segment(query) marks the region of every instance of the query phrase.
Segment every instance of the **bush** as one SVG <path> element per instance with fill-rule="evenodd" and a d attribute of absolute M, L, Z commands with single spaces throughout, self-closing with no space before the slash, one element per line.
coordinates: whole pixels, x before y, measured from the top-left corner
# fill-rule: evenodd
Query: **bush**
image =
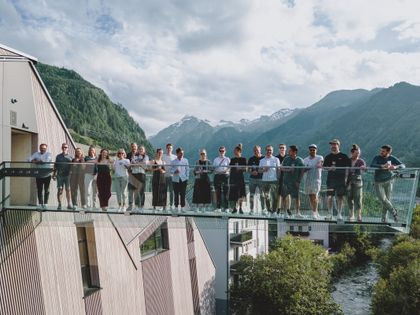
<path fill-rule="evenodd" d="M 403 315 L 409 315 L 420 314 L 420 259 L 417 259 L 410 262 L 404 267 L 400 266 L 393 270 L 389 276 L 389 278 L 384 278 L 379 280 L 374 289 L 372 300 L 372 308 L 373 314 L 388 315 L 392 315 L 396 314 Z"/>
<path fill-rule="evenodd" d="M 403 268 L 413 261 L 420 259 L 420 240 L 416 240 L 410 237 L 404 236 L 397 239 L 393 245 L 388 251 L 381 254 L 378 259 L 379 267 L 379 273 L 382 278 L 387 278 L 391 274 L 393 270 L 399 268 Z"/>
<path fill-rule="evenodd" d="M 232 284 L 230 290 L 230 307 L 233 314 L 342 314 L 340 307 L 334 302 L 329 291 L 332 263 L 324 248 L 306 240 L 286 236 L 276 241 L 273 246 L 273 251 L 265 255 L 260 256 L 255 259 L 248 256 L 241 258 L 238 281 Z"/>
<path fill-rule="evenodd" d="M 352 247 L 346 242 L 338 253 L 331 255 L 331 261 L 333 265 L 332 274 L 332 276 L 336 278 L 337 277 L 344 273 L 352 266 L 355 259 L 355 255 L 356 251 L 357 250 Z"/>
<path fill-rule="evenodd" d="M 413 238 L 418 239 L 420 239 L 420 205 L 417 205 L 413 212 L 412 222 L 411 225 L 410 230 L 410 234 Z"/>

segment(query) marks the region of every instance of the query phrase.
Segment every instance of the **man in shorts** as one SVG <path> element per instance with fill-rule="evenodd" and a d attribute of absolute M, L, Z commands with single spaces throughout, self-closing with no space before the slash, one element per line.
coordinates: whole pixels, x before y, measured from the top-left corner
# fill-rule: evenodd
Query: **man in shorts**
<path fill-rule="evenodd" d="M 58 205 L 57 210 L 62 210 L 62 204 L 61 202 L 63 191 L 64 188 L 66 192 L 67 205 L 68 203 L 67 209 L 73 210 L 73 206 L 71 205 L 70 184 L 70 173 L 71 163 L 74 157 L 67 153 L 69 148 L 68 143 L 62 143 L 62 152 L 56 156 L 53 173 L 52 179 L 57 181 L 57 195 Z"/>
<path fill-rule="evenodd" d="M 318 208 L 318 196 L 321 186 L 321 179 L 323 160 L 324 160 L 322 156 L 317 154 L 317 147 L 314 143 L 309 146 L 309 155 L 304 159 L 305 171 L 305 193 L 309 196 L 310 206 L 311 206 L 313 219 L 319 219 Z"/>
<path fill-rule="evenodd" d="M 297 156 L 298 150 L 296 145 L 289 146 L 288 155 L 283 161 L 282 166 L 282 172 L 284 172 L 283 180 L 282 193 L 282 197 L 285 201 L 285 208 L 287 211 L 287 213 L 290 217 L 292 214 L 290 210 L 291 202 L 286 198 L 289 194 L 295 201 L 296 211 L 296 217 L 301 218 L 303 217 L 300 212 L 300 208 L 299 189 L 301 180 L 303 176 L 304 170 L 304 163 L 301 157 Z"/>
<path fill-rule="evenodd" d="M 345 154 L 340 151 L 340 142 L 338 139 L 334 139 L 329 142 L 331 151 L 331 153 L 326 156 L 324 162 L 324 167 L 328 170 L 327 181 L 327 206 L 329 214 L 326 218 L 327 220 L 331 220 L 333 215 L 333 197 L 336 196 L 337 206 L 337 220 L 342 220 L 343 199 L 346 193 L 346 180 L 347 172 L 346 168 L 351 167 L 351 161 L 349 157 Z"/>

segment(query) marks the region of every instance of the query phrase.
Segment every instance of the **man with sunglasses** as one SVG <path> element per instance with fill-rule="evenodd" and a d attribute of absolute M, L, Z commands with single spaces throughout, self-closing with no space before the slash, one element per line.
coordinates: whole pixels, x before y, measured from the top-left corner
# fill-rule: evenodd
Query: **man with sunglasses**
<path fill-rule="evenodd" d="M 230 162 L 230 158 L 225 156 L 226 150 L 224 146 L 219 146 L 219 156 L 215 158 L 213 162 L 214 172 L 214 186 L 216 194 L 216 208 L 215 212 L 221 212 L 222 206 L 224 213 L 228 207 L 228 202 L 227 198 L 229 185 L 228 184 L 230 171 L 229 166 Z"/>
<path fill-rule="evenodd" d="M 43 174 L 36 178 L 36 183 L 39 206 L 41 209 L 45 209 L 48 203 L 49 195 L 49 190 L 51 178 L 51 171 L 47 172 L 39 172 Z M 39 145 L 39 151 L 32 154 L 28 161 L 35 164 L 40 168 L 49 169 L 51 170 L 51 164 L 52 160 L 51 153 L 47 151 L 47 144 L 43 143 Z"/>
<path fill-rule="evenodd" d="M 67 209 L 73 210 L 73 206 L 71 205 L 70 182 L 70 174 L 71 164 L 73 157 L 68 153 L 69 147 L 67 143 L 62 143 L 62 152 L 56 156 L 53 172 L 52 179 L 57 181 L 57 195 L 58 205 L 57 210 L 62 210 L 62 204 L 61 202 L 63 191 L 64 188 L 66 192 L 67 205 L 68 203 Z"/>
<path fill-rule="evenodd" d="M 393 171 L 397 169 L 405 168 L 405 166 L 399 159 L 392 155 L 392 147 L 389 145 L 383 145 L 380 150 L 380 155 L 375 156 L 371 164 L 371 167 L 376 168 L 374 177 L 376 194 L 381 202 L 383 207 L 382 218 L 382 223 L 387 223 L 387 215 L 388 211 L 392 213 L 395 222 L 399 221 L 398 220 L 398 214 L 396 209 L 392 204 L 390 200 L 393 184 Z"/>

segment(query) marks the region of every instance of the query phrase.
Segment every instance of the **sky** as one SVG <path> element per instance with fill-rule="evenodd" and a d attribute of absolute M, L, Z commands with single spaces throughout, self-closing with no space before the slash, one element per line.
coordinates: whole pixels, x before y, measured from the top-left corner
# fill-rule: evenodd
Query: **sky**
<path fill-rule="evenodd" d="M 282 108 L 308 107 L 331 91 L 345 89 L 387 87 L 403 80 L 420 86 L 420 1 L 416 0 L 312 0 L 133 0 L 117 1 L 63 0 L 0 0 L 0 43 L 34 56 L 41 62 L 75 70 L 87 80 L 104 90 L 113 101 L 123 105 L 149 136 L 188 115 L 212 121 L 250 119 L 271 114 Z"/>

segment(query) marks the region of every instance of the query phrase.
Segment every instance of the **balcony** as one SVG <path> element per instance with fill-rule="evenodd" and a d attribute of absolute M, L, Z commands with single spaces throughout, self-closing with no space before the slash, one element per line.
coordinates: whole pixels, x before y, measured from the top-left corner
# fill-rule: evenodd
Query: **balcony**
<path fill-rule="evenodd" d="M 308 195 L 305 193 L 304 180 L 300 183 L 299 192 L 302 216 L 295 215 L 293 202 L 291 209 L 293 215 L 288 215 L 283 211 L 279 214 L 274 214 L 262 211 L 259 195 L 261 192 L 257 189 L 254 212 L 250 212 L 249 173 L 245 173 L 246 197 L 243 203 L 243 213 L 232 213 L 231 208 L 221 212 L 214 211 L 216 200 L 213 182 L 213 173 L 209 173 L 211 184 L 211 203 L 203 206 L 192 204 L 195 178 L 193 174 L 194 166 L 190 166 L 190 175 L 186 191 L 186 205 L 184 210 L 158 207 L 154 208 L 152 204 L 152 166 L 146 168 L 145 196 L 144 208 L 136 208 L 131 211 L 121 211 L 118 206 L 115 193 L 115 180 L 112 181 L 112 194 L 106 212 L 96 208 L 81 208 L 80 199 L 76 208 L 67 209 L 67 204 L 63 203 L 62 211 L 57 209 L 56 182 L 51 180 L 49 201 L 45 208 L 40 208 L 37 204 L 37 194 L 35 180 L 37 176 L 44 176 L 50 174 L 54 164 L 45 164 L 41 167 L 25 162 L 3 162 L 0 167 L 1 211 L 11 211 L 15 210 L 88 213 L 110 213 L 120 215 L 166 216 L 181 216 L 230 219 L 234 218 L 291 222 L 313 222 L 323 224 L 328 223 L 335 232 L 349 232 L 357 230 L 365 230 L 372 233 L 407 233 L 411 222 L 412 212 L 415 205 L 415 196 L 417 187 L 419 170 L 414 168 L 402 170 L 394 173 L 391 201 L 398 212 L 398 222 L 394 221 L 390 213 L 387 222 L 382 222 L 382 206 L 375 192 L 373 177 L 374 169 L 368 169 L 363 174 L 363 210 L 361 222 L 350 221 L 348 205 L 344 201 L 343 220 L 338 220 L 335 201 L 333 216 L 329 217 L 327 206 L 327 191 L 326 183 L 327 171 L 322 169 L 322 184 L 318 199 L 319 218 L 313 218 Z M 245 236 L 236 236 L 239 242 L 243 242 Z M 65 194 L 63 194 L 63 202 L 65 202 Z"/>

